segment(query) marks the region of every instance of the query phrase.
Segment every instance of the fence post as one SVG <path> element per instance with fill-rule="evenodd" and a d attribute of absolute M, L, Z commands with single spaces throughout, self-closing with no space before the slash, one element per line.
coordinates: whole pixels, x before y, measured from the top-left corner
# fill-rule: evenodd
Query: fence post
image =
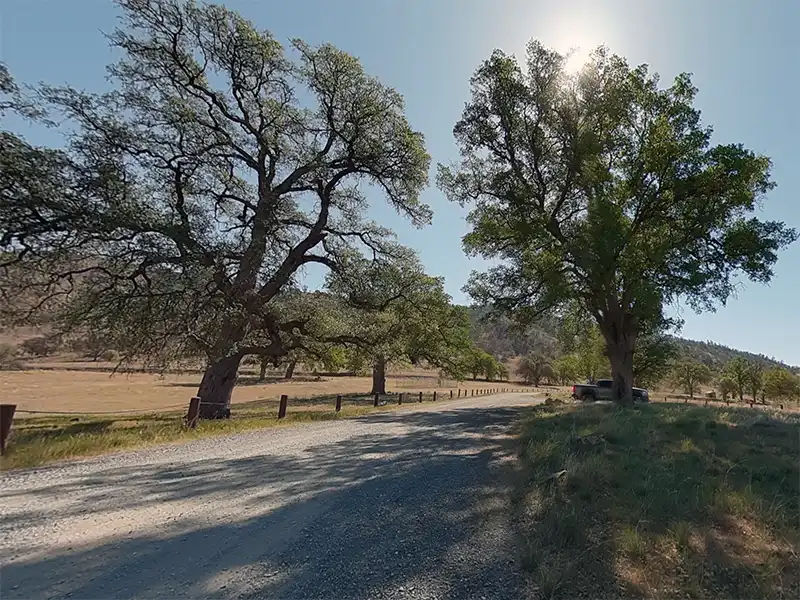
<path fill-rule="evenodd" d="M 374 396 L 374 400 L 373 407 L 378 407 L 379 403 L 379 394 L 376 393 Z"/>
<path fill-rule="evenodd" d="M 453 391 L 451 388 L 450 393 L 450 399 L 454 398 L 453 397 Z"/>
<path fill-rule="evenodd" d="M 341 395 L 337 395 L 336 399 L 335 412 L 340 412 L 341 408 L 342 401 L 342 397 Z"/>
<path fill-rule="evenodd" d="M 278 414 L 278 419 L 283 419 L 286 415 L 287 408 L 288 402 L 288 395 L 284 394 L 280 396 L 280 400 Z"/>
<path fill-rule="evenodd" d="M 457 398 L 460 398 L 461 394 L 461 390 L 460 387 L 457 391 Z"/>
<path fill-rule="evenodd" d="M 187 427 L 192 429 L 196 428 L 199 418 L 199 408 L 201 401 L 200 397 L 195 396 L 190 399 L 190 403 L 186 417 L 186 423 Z"/>
<path fill-rule="evenodd" d="M 398 405 L 402 405 L 403 401 L 403 393 L 399 393 L 398 398 Z"/>
<path fill-rule="evenodd" d="M 419 403 L 422 403 L 423 401 L 423 393 L 421 390 L 419 393 Z"/>
<path fill-rule="evenodd" d="M 0 404 L 0 455 L 5 453 L 7 439 L 9 435 L 13 418 L 17 405 L 13 404 Z"/>
<path fill-rule="evenodd" d="M 435 402 L 437 399 L 437 392 L 435 389 L 433 392 L 433 401 Z"/>

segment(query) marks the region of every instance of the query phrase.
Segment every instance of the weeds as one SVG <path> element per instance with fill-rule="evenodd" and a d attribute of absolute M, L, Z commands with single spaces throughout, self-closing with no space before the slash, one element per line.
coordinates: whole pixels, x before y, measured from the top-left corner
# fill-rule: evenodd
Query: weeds
<path fill-rule="evenodd" d="M 520 453 L 527 474 L 513 496 L 524 541 L 523 563 L 541 594 L 546 597 L 609 596 L 668 598 L 786 598 L 800 595 L 800 563 L 795 549 L 800 541 L 800 513 L 797 500 L 800 495 L 798 415 L 764 412 L 756 415 L 749 409 L 660 404 L 627 409 L 606 405 L 536 407 L 522 429 Z"/>
<path fill-rule="evenodd" d="M 256 429 L 289 425 L 297 423 L 345 418 L 392 407 L 387 406 L 376 409 L 369 406 L 344 406 L 340 412 L 315 408 L 292 408 L 280 422 L 274 410 L 268 412 L 261 407 L 238 409 L 235 417 L 228 420 L 201 421 L 196 429 L 187 429 L 183 424 L 183 413 L 159 413 L 131 416 L 120 415 L 108 417 L 86 416 L 55 416 L 15 419 L 6 454 L 2 458 L 2 469 L 7 469 L 37 466 L 60 460 L 97 455 L 119 450 L 156 444 L 183 441 Z"/>

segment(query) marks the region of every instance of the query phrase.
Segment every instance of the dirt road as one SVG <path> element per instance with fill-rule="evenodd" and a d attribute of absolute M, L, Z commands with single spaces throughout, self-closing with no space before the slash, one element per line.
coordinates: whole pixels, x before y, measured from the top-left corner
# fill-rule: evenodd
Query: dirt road
<path fill-rule="evenodd" d="M 132 452 L 36 470 L 4 474 L 0 496 L 0 597 L 5 598 L 388 598 L 520 598 L 522 589 L 513 534 L 508 520 L 505 469 L 512 463 L 513 439 L 508 435 L 521 407 L 538 401 L 530 394 L 505 394 L 405 409 L 361 418 L 254 432 Z"/>

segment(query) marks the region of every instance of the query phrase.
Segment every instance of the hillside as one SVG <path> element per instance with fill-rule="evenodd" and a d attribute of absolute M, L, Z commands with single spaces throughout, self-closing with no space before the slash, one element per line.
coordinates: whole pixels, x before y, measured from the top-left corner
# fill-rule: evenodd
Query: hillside
<path fill-rule="evenodd" d="M 504 360 L 533 352 L 551 356 L 558 354 L 557 325 L 555 320 L 544 320 L 536 325 L 521 329 L 509 319 L 503 317 L 496 322 L 487 323 L 481 320 L 487 311 L 480 307 L 468 307 L 473 326 L 472 335 L 476 344 L 499 359 Z M 800 371 L 800 367 L 789 365 L 770 357 L 732 348 L 710 341 L 704 342 L 691 340 L 676 336 L 671 336 L 679 348 L 682 355 L 707 365 L 715 371 L 735 357 L 742 357 L 749 361 L 761 362 L 766 367 L 777 366 L 784 367 L 796 372 Z"/>

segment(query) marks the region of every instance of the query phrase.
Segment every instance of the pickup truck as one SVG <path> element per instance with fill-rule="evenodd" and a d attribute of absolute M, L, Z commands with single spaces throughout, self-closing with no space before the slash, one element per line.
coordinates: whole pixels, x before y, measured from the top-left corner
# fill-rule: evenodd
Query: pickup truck
<path fill-rule="evenodd" d="M 585 401 L 604 400 L 608 400 L 612 399 L 612 380 L 608 379 L 601 379 L 595 384 L 578 384 L 573 386 L 572 393 L 573 398 Z M 633 387 L 632 389 L 634 401 L 649 402 L 648 391 L 645 389 Z"/>

